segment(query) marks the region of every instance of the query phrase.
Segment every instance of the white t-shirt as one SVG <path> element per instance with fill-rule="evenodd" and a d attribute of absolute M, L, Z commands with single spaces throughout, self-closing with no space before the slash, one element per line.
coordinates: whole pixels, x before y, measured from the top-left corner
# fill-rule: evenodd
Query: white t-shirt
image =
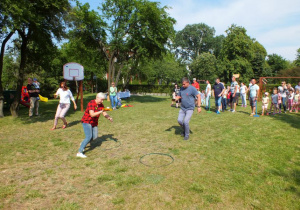
<path fill-rule="evenodd" d="M 257 97 L 257 91 L 259 90 L 259 86 L 256 84 L 252 85 L 250 87 L 250 97 Z"/>
<path fill-rule="evenodd" d="M 207 84 L 205 92 L 206 93 L 208 94 L 206 95 L 211 95 L 211 84 Z M 208 90 L 209 88 L 209 91 Z M 207 91 L 208 91 L 208 92 L 207 92 Z"/>
<path fill-rule="evenodd" d="M 238 86 L 238 83 L 235 81 L 233 82 L 231 82 L 230 90 L 233 95 L 234 93 L 236 86 Z M 236 93 L 237 93 L 237 92 L 236 91 Z"/>
<path fill-rule="evenodd" d="M 289 95 L 288 99 L 292 100 L 294 97 L 294 93 L 293 93 L 289 94 Z"/>
<path fill-rule="evenodd" d="M 240 87 L 240 92 L 241 94 L 245 94 L 246 92 L 246 86 L 244 85 Z"/>
<path fill-rule="evenodd" d="M 240 87 L 241 86 L 237 85 L 237 89 L 236 93 L 240 93 Z"/>
<path fill-rule="evenodd" d="M 56 93 L 56 95 L 59 95 L 60 96 L 60 100 L 59 103 L 71 104 L 70 103 L 70 99 L 73 100 L 74 100 L 74 98 L 71 91 L 69 89 L 65 91 L 61 88 L 59 88 Z"/>

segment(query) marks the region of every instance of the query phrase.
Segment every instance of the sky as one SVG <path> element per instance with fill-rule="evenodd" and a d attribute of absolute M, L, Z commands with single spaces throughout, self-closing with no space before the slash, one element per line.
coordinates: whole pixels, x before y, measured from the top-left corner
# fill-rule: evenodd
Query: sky
<path fill-rule="evenodd" d="M 162 6 L 166 6 L 171 7 L 167 10 L 171 17 L 175 18 L 177 22 L 175 26 L 175 30 L 180 31 L 188 24 L 204 23 L 211 27 L 214 27 L 216 31 L 216 35 L 226 35 L 225 31 L 233 24 L 244 27 L 251 38 L 254 38 L 266 48 L 268 54 L 276 53 L 286 59 L 292 61 L 296 59 L 296 52 L 300 47 L 300 0 L 155 0 L 160 2 Z M 80 0 L 80 2 L 84 3 L 88 2 L 95 11 L 102 1 L 103 0 Z"/>

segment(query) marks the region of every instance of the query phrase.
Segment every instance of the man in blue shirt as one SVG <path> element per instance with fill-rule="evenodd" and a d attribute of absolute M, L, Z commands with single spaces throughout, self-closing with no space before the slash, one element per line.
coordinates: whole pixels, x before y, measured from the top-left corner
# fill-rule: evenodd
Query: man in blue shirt
<path fill-rule="evenodd" d="M 218 78 L 217 77 L 215 85 L 213 87 L 215 99 L 215 105 L 217 109 L 216 113 L 219 114 L 220 114 L 221 104 L 221 102 L 222 96 L 225 90 L 224 86 L 221 82 L 220 84 L 220 79 Z"/>
<path fill-rule="evenodd" d="M 188 79 L 183 77 L 182 82 L 182 87 L 176 99 L 177 100 L 181 99 L 181 109 L 180 109 L 178 118 L 178 122 L 183 129 L 182 136 L 184 136 L 184 140 L 188 140 L 189 138 L 189 122 L 192 116 L 195 106 L 195 100 L 197 96 L 197 110 L 199 114 L 201 111 L 201 97 L 196 88 L 191 85 L 190 84 Z"/>

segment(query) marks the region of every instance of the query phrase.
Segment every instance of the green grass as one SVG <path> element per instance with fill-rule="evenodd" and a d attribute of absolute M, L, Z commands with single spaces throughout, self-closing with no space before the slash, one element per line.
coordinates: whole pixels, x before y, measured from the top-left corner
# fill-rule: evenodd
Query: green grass
<path fill-rule="evenodd" d="M 59 129 L 51 130 L 58 100 L 51 100 L 47 103 L 40 102 L 40 116 L 29 119 L 27 108 L 20 107 L 20 117 L 15 119 L 10 116 L 0 119 L 0 209 L 201 209 L 299 209 L 300 185 L 300 114 L 284 114 L 272 116 L 250 117 L 250 108 L 238 107 L 236 113 L 225 112 L 219 115 L 206 113 L 203 109 L 201 114 L 194 114 L 190 123 L 192 133 L 189 141 L 183 141 L 180 135 L 181 130 L 177 123 L 178 109 L 170 107 L 170 99 L 166 97 L 134 96 L 125 102 L 135 106 L 131 108 L 123 108 L 109 113 L 114 119 L 113 124 L 102 117 L 99 120 L 99 137 L 86 147 L 87 159 L 76 158 L 76 153 L 84 135 L 80 120 L 84 113 L 70 109 L 66 117 L 69 125 L 66 129 L 60 129 L 63 122 L 59 121 Z M 165 153 L 173 156 L 174 162 L 170 165 L 158 168 L 145 166 L 139 162 L 140 157 L 149 153 Z M 170 159 L 166 156 L 145 156 L 143 162 L 157 166 L 168 163 Z M 85 95 L 84 106 L 95 96 L 93 94 Z M 105 107 L 110 105 L 105 101 Z"/>

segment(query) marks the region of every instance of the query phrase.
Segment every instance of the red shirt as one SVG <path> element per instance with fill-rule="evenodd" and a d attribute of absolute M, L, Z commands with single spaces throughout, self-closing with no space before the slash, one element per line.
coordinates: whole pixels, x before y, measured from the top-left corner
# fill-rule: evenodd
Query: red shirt
<path fill-rule="evenodd" d="M 96 112 L 100 111 L 104 109 L 104 105 L 102 104 L 97 105 L 95 101 L 96 100 L 91 100 L 88 104 L 83 116 L 81 120 L 82 123 L 87 123 L 92 125 L 92 127 L 94 127 L 98 125 L 98 119 L 100 115 L 99 115 L 95 117 L 91 117 L 89 113 L 90 110 L 94 110 L 92 111 Z"/>
<path fill-rule="evenodd" d="M 193 85 L 191 86 L 194 86 L 198 91 L 199 89 L 199 83 L 195 82 L 191 84 Z"/>

